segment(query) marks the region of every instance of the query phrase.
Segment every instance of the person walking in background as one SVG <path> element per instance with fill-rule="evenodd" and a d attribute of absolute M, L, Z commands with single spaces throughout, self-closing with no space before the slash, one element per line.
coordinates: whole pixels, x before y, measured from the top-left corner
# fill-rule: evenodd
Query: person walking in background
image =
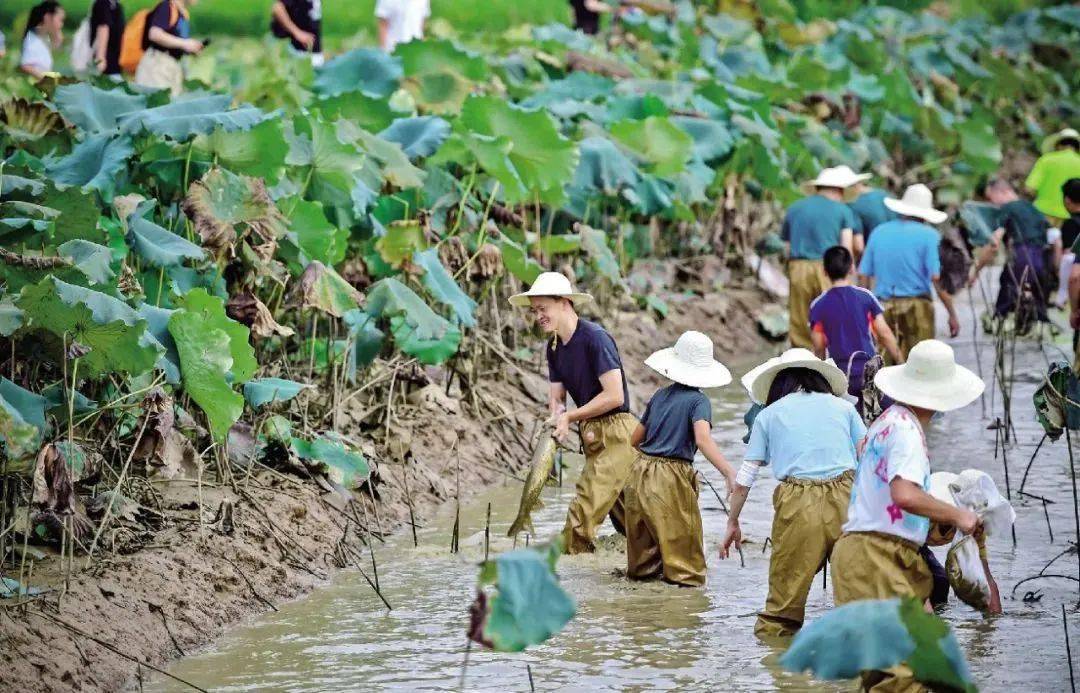
<path fill-rule="evenodd" d="M 847 166 L 824 169 L 815 180 L 804 185 L 809 196 L 796 202 L 787 210 L 781 232 L 788 258 L 789 293 L 789 336 L 792 347 L 808 348 L 812 346 L 808 316 L 810 303 L 829 286 L 822 267 L 822 256 L 829 247 L 842 245 L 855 254 L 861 249 L 861 226 L 854 212 L 843 202 L 846 191 L 859 182 L 868 178 L 867 174 L 857 175 Z"/>
<path fill-rule="evenodd" d="M 34 6 L 30 11 L 23 39 L 19 69 L 35 79 L 40 79 L 46 74 L 54 71 L 53 51 L 61 46 L 63 41 L 63 28 L 66 12 L 59 2 L 47 0 Z"/>
<path fill-rule="evenodd" d="M 876 354 L 875 337 L 893 362 L 903 363 L 896 339 L 884 316 L 884 309 L 871 291 L 852 285 L 853 259 L 850 252 L 842 246 L 834 246 L 826 251 L 823 260 L 825 271 L 832 286 L 813 301 L 810 308 L 811 335 L 816 356 L 823 359 L 828 355 L 848 376 L 848 394 L 857 397 L 856 409 L 863 415 L 862 395 L 864 384 L 863 374 L 867 361 Z"/>
<path fill-rule="evenodd" d="M 609 333 L 596 323 L 579 318 L 576 308 L 593 300 L 588 294 L 574 292 L 567 277 L 555 271 L 540 274 L 528 291 L 510 298 L 511 305 L 530 309 L 542 331 L 549 335 L 546 353 L 549 370 L 549 411 L 555 422 L 555 437 L 562 441 L 568 434 L 570 424 L 578 422 L 586 462 L 577 483 L 575 496 L 569 505 L 563 536 L 565 553 L 593 552 L 596 531 L 607 515 L 617 531 L 625 534 L 623 490 L 637 455 L 631 444 L 631 437 L 639 422 L 629 411 L 629 393 L 618 348 Z M 578 408 L 567 412 L 566 398 L 568 393 Z"/>
<path fill-rule="evenodd" d="M 1080 178 L 1071 178 L 1062 187 L 1063 205 L 1070 216 L 1061 224 L 1061 242 L 1064 251 L 1059 266 L 1059 290 L 1054 304 L 1061 308 L 1069 308 L 1069 285 L 1073 267 L 1077 256 L 1078 242 L 1080 238 Z"/>
<path fill-rule="evenodd" d="M 940 280 L 941 265 L 939 252 L 940 236 L 930 224 L 939 224 L 947 219 L 947 213 L 933 208 L 933 195 L 925 185 L 917 184 L 908 187 L 901 199 L 887 198 L 885 203 L 899 218 L 876 227 L 859 265 L 859 274 L 873 280 L 873 292 L 883 303 L 886 322 L 893 332 L 898 343 L 901 359 L 906 360 L 912 348 L 921 341 L 934 338 L 935 333 L 934 308 L 932 293 L 935 289 L 947 311 L 950 336 L 955 337 L 960 333 L 960 324 L 951 294 L 943 290 Z M 886 362 L 896 365 L 895 361 L 890 357 Z"/>
<path fill-rule="evenodd" d="M 1070 215 L 1061 228 L 1063 237 L 1068 233 L 1077 235 L 1071 248 L 1074 257 L 1080 257 L 1080 179 L 1071 179 L 1063 186 L 1064 200 L 1064 205 Z M 1070 326 L 1074 329 L 1073 342 L 1075 356 L 1074 368 L 1080 371 L 1080 262 L 1074 262 L 1071 267 L 1067 283 L 1068 289 L 1070 317 Z"/>
<path fill-rule="evenodd" d="M 848 386 L 845 374 L 832 363 L 819 359 L 809 351 L 795 347 L 757 367 L 744 380 L 754 401 L 766 404 L 754 420 L 745 457 L 733 487 L 727 531 L 720 550 L 721 559 L 728 557 L 732 544 L 739 548 L 742 537 L 739 519 L 747 497 L 762 465 L 771 465 L 773 476 L 780 482 L 773 495 L 774 516 L 771 534 L 772 550 L 769 571 L 769 588 L 765 608 L 758 616 L 754 633 L 760 637 L 793 636 L 803 625 L 806 600 L 814 577 L 828 560 L 845 521 L 856 463 L 856 450 L 867 428 L 852 404 L 843 398 Z"/>
<path fill-rule="evenodd" d="M 142 45 L 144 52 L 135 74 L 135 83 L 141 86 L 169 90 L 174 97 L 183 91 L 184 72 L 180 61 L 185 55 L 201 53 L 204 43 L 191 38 L 191 31 L 189 10 L 198 0 L 161 0 L 146 17 Z"/>
<path fill-rule="evenodd" d="M 885 205 L 884 201 L 889 195 L 886 191 L 866 185 L 863 181 L 853 185 L 853 191 L 856 197 L 849 205 L 859 219 L 864 243 L 868 242 L 873 230 L 878 226 L 896 218 L 896 214 Z"/>
<path fill-rule="evenodd" d="M 594 35 L 599 34 L 601 14 L 612 13 L 612 6 L 601 0 L 571 0 L 570 4 L 574 15 L 574 28 L 588 35 Z"/>
<path fill-rule="evenodd" d="M 731 382 L 731 375 L 725 366 L 713 358 L 714 348 L 712 340 L 700 332 L 690 331 L 682 334 L 673 347 L 654 352 L 646 361 L 646 365 L 674 382 L 654 394 L 632 436 L 631 443 L 639 452 L 624 491 L 627 546 L 627 577 L 637 580 L 660 578 L 670 583 L 686 586 L 701 586 L 705 584 L 706 570 L 701 516 L 698 504 L 699 484 L 693 462 L 697 449 L 723 475 L 730 489 L 735 485 L 735 471 L 723 456 L 712 437 L 711 403 L 701 388 L 719 388 Z"/>
<path fill-rule="evenodd" d="M 1066 128 L 1045 139 L 1041 148 L 1042 154 L 1033 166 L 1025 182 L 1025 187 L 1035 195 L 1034 205 L 1041 212 L 1050 218 L 1051 225 L 1058 226 L 1069 214 L 1064 205 L 1061 192 L 1064 183 L 1073 178 L 1080 178 L 1080 132 L 1071 128 Z"/>
<path fill-rule="evenodd" d="M 375 13 L 378 23 L 379 44 L 385 52 L 392 53 L 398 44 L 423 39 L 426 21 L 430 15 L 430 0 L 376 0 Z"/>
<path fill-rule="evenodd" d="M 271 31 L 276 38 L 289 39 L 292 49 L 306 55 L 310 55 L 312 64 L 317 67 L 324 63 L 322 43 L 322 0 L 276 0 L 272 7 Z"/>
<path fill-rule="evenodd" d="M 121 75 L 120 57 L 125 21 L 124 9 L 118 0 L 95 0 L 92 6 L 90 16 L 90 25 L 95 67 L 101 74 L 112 75 Z"/>

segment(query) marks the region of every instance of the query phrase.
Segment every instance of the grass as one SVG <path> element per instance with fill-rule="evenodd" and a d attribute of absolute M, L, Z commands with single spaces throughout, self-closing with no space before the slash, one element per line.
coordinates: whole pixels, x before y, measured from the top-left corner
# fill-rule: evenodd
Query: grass
<path fill-rule="evenodd" d="M 482 3 L 471 0 L 431 0 L 433 19 L 442 19 L 465 32 L 499 32 L 521 24 L 541 24 L 555 21 L 568 22 L 570 17 L 569 2 L 565 0 L 486 0 Z M 268 31 L 271 0 L 202 0 L 192 10 L 192 26 L 197 35 L 217 34 L 259 37 Z M 364 30 L 373 34 L 375 30 L 374 8 L 375 0 L 323 0 L 324 35 L 333 37 L 350 36 Z M 21 29 L 27 13 L 38 0 L 0 0 L 0 27 L 7 36 L 9 48 L 18 44 L 13 37 Z M 68 13 L 66 30 L 73 31 L 87 14 L 91 0 L 64 0 L 63 4 Z M 155 5 L 157 0 L 121 0 L 129 17 L 139 9 Z"/>

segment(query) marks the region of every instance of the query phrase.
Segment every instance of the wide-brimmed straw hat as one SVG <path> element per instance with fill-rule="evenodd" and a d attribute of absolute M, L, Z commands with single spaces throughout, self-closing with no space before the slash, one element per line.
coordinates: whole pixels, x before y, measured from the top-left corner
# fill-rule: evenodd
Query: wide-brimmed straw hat
<path fill-rule="evenodd" d="M 931 339 L 920 342 L 913 347 L 905 364 L 883 368 L 875 376 L 874 383 L 881 392 L 898 402 L 934 411 L 949 411 L 966 406 L 981 395 L 985 387 L 983 381 L 972 372 L 956 363 L 953 349 L 943 342 Z"/>
<path fill-rule="evenodd" d="M 944 471 L 931 474 L 930 481 L 930 495 L 952 506 L 966 509 L 976 513 L 982 520 L 987 534 L 991 536 L 1001 534 L 1008 530 L 1015 520 L 1015 512 L 1008 500 L 1001 494 L 994 481 L 986 472 L 975 469 L 966 469 L 958 474 Z"/>
<path fill-rule="evenodd" d="M 948 218 L 947 212 L 933 208 L 933 195 L 929 188 L 922 184 L 913 184 L 906 189 L 901 199 L 887 198 L 883 201 L 887 208 L 902 216 L 913 217 L 922 219 L 932 224 L 940 224 Z"/>
<path fill-rule="evenodd" d="M 695 331 L 687 331 L 680 336 L 673 347 L 662 349 L 655 352 L 646 359 L 645 364 L 662 375 L 678 383 L 696 388 L 716 388 L 729 384 L 733 379 L 728 369 L 713 357 L 714 347 L 712 340 L 703 333 Z"/>
<path fill-rule="evenodd" d="M 1066 128 L 1045 138 L 1042 143 L 1041 150 L 1044 154 L 1054 151 L 1062 140 L 1071 139 L 1080 142 L 1080 132 L 1072 128 Z"/>
<path fill-rule="evenodd" d="M 841 165 L 841 166 L 826 168 L 821 170 L 815 179 L 806 182 L 801 186 L 804 192 L 810 194 L 820 187 L 840 188 L 846 191 L 853 186 L 872 177 L 870 173 L 856 174 L 849 166 Z"/>
<path fill-rule="evenodd" d="M 831 359 L 825 360 L 819 359 L 810 351 L 804 348 L 792 348 L 756 367 L 744 377 L 743 382 L 754 402 L 761 404 L 766 403 L 774 380 L 781 371 L 791 368 L 805 368 L 820 373 L 828 382 L 834 394 L 844 397 L 848 387 L 848 379 L 842 370 L 837 367 Z"/>
<path fill-rule="evenodd" d="M 575 292 L 568 278 L 557 272 L 544 272 L 538 276 L 531 286 L 528 291 L 511 296 L 509 302 L 513 305 L 519 307 L 530 307 L 530 297 L 560 297 L 570 299 L 576 306 L 592 301 L 592 296 L 586 293 Z"/>

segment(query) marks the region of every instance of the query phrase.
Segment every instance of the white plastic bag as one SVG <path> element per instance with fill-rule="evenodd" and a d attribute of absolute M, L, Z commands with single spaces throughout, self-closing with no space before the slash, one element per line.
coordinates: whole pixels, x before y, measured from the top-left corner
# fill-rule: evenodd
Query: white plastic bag
<path fill-rule="evenodd" d="M 89 19 L 84 19 L 80 24 L 73 38 L 70 54 L 70 60 L 72 68 L 77 72 L 87 72 L 93 63 L 93 53 L 92 40 Z"/>

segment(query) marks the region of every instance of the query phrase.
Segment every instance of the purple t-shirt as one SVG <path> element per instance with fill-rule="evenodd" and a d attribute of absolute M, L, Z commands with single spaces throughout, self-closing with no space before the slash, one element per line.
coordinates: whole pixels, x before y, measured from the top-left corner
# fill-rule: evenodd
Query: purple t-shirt
<path fill-rule="evenodd" d="M 629 400 L 627 383 L 616 344 L 610 334 L 597 324 L 580 318 L 577 327 L 569 341 L 564 344 L 556 337 L 548 342 L 547 355 L 550 382 L 563 384 L 571 398 L 578 407 L 585 405 L 603 391 L 599 376 L 618 369 L 622 375 L 624 395 L 623 406 L 608 413 L 629 412 Z"/>
<path fill-rule="evenodd" d="M 828 354 L 849 377 L 850 382 L 861 386 L 863 369 L 867 360 L 876 353 L 871 327 L 875 318 L 884 310 L 873 293 L 864 288 L 852 286 L 841 286 L 828 289 L 812 302 L 810 308 L 810 328 L 826 337 Z"/>

